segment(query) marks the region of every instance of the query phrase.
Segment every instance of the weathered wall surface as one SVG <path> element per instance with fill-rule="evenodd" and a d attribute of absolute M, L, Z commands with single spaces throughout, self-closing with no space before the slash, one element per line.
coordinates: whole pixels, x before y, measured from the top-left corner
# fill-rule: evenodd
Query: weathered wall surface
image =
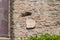
<path fill-rule="evenodd" d="M 14 25 L 13 26 L 14 28 L 15 40 L 20 40 L 17 38 L 24 37 L 28 37 L 29 35 L 36 34 L 46 33 L 46 32 L 50 33 L 59 34 L 60 30 L 60 7 L 59 9 L 60 5 L 60 0 L 15 0 L 14 3 L 13 9 L 14 7 L 13 14 L 13 19 Z M 26 29 L 29 28 L 31 29 Z M 31 25 L 30 26 L 30 24 L 31 24 Z"/>

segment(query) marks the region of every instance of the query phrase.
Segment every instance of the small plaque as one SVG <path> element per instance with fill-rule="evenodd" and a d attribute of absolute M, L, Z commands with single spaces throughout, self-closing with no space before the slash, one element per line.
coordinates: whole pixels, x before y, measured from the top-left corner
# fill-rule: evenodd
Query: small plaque
<path fill-rule="evenodd" d="M 26 28 L 35 28 L 35 24 L 36 24 L 35 20 L 31 19 L 27 19 L 26 22 L 26 26 L 27 24 Z"/>

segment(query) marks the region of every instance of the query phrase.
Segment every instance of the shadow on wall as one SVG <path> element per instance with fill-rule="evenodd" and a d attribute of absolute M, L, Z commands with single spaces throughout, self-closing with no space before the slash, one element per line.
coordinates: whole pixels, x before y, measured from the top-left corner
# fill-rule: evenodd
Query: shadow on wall
<path fill-rule="evenodd" d="M 15 0 L 10 0 L 10 36 L 11 40 L 14 40 L 14 32 L 13 34 L 14 30 L 12 26 L 13 24 L 14 26 L 13 19 L 13 13 L 14 7 L 13 9 L 14 3 L 13 5 L 14 1 Z"/>

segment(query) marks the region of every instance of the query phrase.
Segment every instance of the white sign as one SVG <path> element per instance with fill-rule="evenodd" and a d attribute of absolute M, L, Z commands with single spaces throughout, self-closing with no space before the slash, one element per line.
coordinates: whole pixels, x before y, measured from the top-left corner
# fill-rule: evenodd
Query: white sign
<path fill-rule="evenodd" d="M 26 21 L 26 25 L 28 26 L 25 27 L 30 28 L 34 28 L 36 23 L 35 20 L 31 19 L 27 19 Z"/>

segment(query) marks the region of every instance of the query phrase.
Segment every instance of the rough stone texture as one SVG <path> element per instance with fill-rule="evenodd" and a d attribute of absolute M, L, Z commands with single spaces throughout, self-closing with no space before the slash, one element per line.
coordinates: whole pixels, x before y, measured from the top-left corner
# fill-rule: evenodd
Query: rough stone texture
<path fill-rule="evenodd" d="M 13 24 L 14 30 L 14 35 L 15 33 L 14 37 L 15 35 L 15 40 L 19 40 L 20 37 L 28 37 L 30 35 L 39 34 L 43 33 L 47 33 L 47 32 L 51 34 L 54 33 L 55 34 L 59 34 L 60 32 L 60 7 L 59 9 L 60 5 L 60 0 L 16 0 L 14 1 L 14 5 L 13 8 L 14 6 L 13 14 L 13 18 L 14 26 Z M 30 19 L 28 18 L 35 20 L 36 24 L 34 29 L 26 29 L 26 19 Z M 23 14 L 24 16 L 25 12 L 28 12 L 33 13 L 31 15 L 27 16 L 27 15 L 22 17 Z"/>

